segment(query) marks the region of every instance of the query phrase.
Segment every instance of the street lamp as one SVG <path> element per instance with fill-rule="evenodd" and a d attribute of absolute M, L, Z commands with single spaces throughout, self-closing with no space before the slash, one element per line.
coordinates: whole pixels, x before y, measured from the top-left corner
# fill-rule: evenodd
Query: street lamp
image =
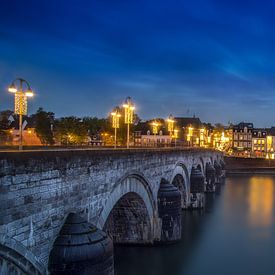
<path fill-rule="evenodd" d="M 14 113 L 19 115 L 19 131 L 20 135 L 19 150 L 22 150 L 23 145 L 22 130 L 22 117 L 23 115 L 27 115 L 27 98 L 29 97 L 33 97 L 34 94 L 28 82 L 25 80 L 21 78 L 16 78 L 11 84 L 7 90 L 15 95 L 14 108 Z M 19 83 L 19 91 L 15 83 L 18 81 Z M 23 90 L 23 85 L 25 84 L 26 89 Z"/>
<path fill-rule="evenodd" d="M 168 126 L 168 131 L 170 135 L 171 139 L 171 145 L 173 141 L 174 130 L 174 126 L 175 122 L 174 117 L 170 114 L 167 120 Z"/>
<path fill-rule="evenodd" d="M 154 135 L 157 135 L 158 133 L 158 128 L 160 125 L 157 121 L 153 121 L 151 125 L 152 125 L 152 130 Z"/>
<path fill-rule="evenodd" d="M 124 104 L 123 105 L 125 112 L 125 124 L 127 124 L 127 148 L 129 148 L 130 134 L 130 124 L 134 123 L 133 122 L 134 110 L 135 108 L 130 97 L 127 97 Z"/>
<path fill-rule="evenodd" d="M 192 144 L 193 142 L 192 143 L 193 139 L 193 132 L 194 128 L 192 126 L 191 124 L 188 128 L 187 141 L 188 141 L 190 146 L 194 145 Z"/>
<path fill-rule="evenodd" d="M 170 134 L 171 137 L 173 134 L 174 129 L 174 125 L 175 121 L 172 115 L 170 113 L 168 120 L 167 118 L 168 127 L 168 131 Z"/>
<path fill-rule="evenodd" d="M 199 140 L 200 138 L 200 142 L 199 146 L 202 147 L 204 146 L 204 140 L 205 132 L 205 128 L 201 128 L 200 131 L 200 136 Z"/>
<path fill-rule="evenodd" d="M 115 136 L 114 144 L 114 148 L 116 148 L 117 142 L 117 130 L 119 127 L 119 120 L 121 116 L 120 112 L 119 114 L 119 109 L 117 106 L 111 114 L 112 116 L 112 127 L 114 128 Z"/>
<path fill-rule="evenodd" d="M 179 136 L 179 130 L 178 129 L 174 129 L 174 135 L 171 136 L 175 138 L 175 148 L 177 145 L 177 140 Z"/>

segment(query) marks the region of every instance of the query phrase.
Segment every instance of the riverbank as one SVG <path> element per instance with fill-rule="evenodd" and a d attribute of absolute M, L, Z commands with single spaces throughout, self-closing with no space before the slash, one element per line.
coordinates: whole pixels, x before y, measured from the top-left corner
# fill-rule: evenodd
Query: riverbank
<path fill-rule="evenodd" d="M 275 175 L 275 160 L 270 160 L 262 158 L 252 158 L 230 157 L 226 157 L 224 158 L 226 165 L 226 174 L 231 176 L 234 175 L 241 175 L 254 174 Z"/>

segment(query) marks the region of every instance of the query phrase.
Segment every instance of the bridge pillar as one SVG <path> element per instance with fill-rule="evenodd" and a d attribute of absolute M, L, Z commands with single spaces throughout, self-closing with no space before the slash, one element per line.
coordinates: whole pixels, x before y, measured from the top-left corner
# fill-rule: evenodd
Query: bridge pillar
<path fill-rule="evenodd" d="M 223 183 L 224 185 L 226 176 L 226 172 L 225 168 L 226 170 L 226 165 L 223 159 L 221 159 L 220 163 L 222 172 L 221 179 L 221 183 Z"/>
<path fill-rule="evenodd" d="M 214 162 L 214 166 L 216 173 L 216 184 L 220 184 L 222 179 L 222 168 L 220 164 L 216 161 Z"/>
<path fill-rule="evenodd" d="M 160 187 L 158 191 L 158 214 L 160 221 L 161 227 L 160 242 L 171 242 L 176 241 L 181 239 L 181 194 L 179 190 L 173 185 L 163 178 L 161 180 Z"/>
<path fill-rule="evenodd" d="M 216 187 L 215 184 L 215 175 L 216 171 L 214 167 L 211 163 L 207 163 L 206 166 L 206 192 L 215 192 Z"/>
<path fill-rule="evenodd" d="M 74 213 L 70 213 L 68 216 L 55 241 L 49 257 L 49 268 L 50 274 L 55 275 L 59 274 L 63 275 L 68 274 L 75 275 L 79 274 L 108 275 L 114 275 L 113 258 L 113 245 L 111 239 L 102 231 L 97 228 L 93 225 L 88 223 L 78 215 Z"/>
<path fill-rule="evenodd" d="M 198 168 L 192 167 L 190 179 L 190 208 L 194 208 L 192 209 L 199 208 L 203 208 L 205 204 L 205 193 L 204 195 L 205 189 L 205 179 L 202 173 Z"/>

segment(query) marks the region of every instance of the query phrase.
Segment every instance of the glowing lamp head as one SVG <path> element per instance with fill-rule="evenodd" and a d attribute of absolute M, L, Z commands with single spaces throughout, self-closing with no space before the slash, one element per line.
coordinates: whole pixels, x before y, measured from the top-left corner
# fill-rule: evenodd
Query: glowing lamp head
<path fill-rule="evenodd" d="M 34 94 L 31 90 L 27 90 L 29 91 L 25 92 L 25 95 L 28 97 L 33 97 L 34 95 Z"/>
<path fill-rule="evenodd" d="M 16 93 L 17 92 L 17 88 L 16 87 L 13 83 L 9 86 L 8 91 L 12 93 Z"/>

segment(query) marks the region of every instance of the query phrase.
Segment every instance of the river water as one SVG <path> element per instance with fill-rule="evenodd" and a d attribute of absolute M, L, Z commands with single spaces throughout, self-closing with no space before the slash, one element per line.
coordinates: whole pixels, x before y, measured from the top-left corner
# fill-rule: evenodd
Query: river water
<path fill-rule="evenodd" d="M 252 176 L 250 177 L 235 177 L 227 178 L 226 182 L 216 194 L 208 194 L 205 210 L 201 211 L 183 211 L 183 237 L 181 242 L 171 245 L 152 247 L 115 247 L 115 275 L 213 275 L 271 275 L 275 273 L 275 177 L 265 176 Z"/>

